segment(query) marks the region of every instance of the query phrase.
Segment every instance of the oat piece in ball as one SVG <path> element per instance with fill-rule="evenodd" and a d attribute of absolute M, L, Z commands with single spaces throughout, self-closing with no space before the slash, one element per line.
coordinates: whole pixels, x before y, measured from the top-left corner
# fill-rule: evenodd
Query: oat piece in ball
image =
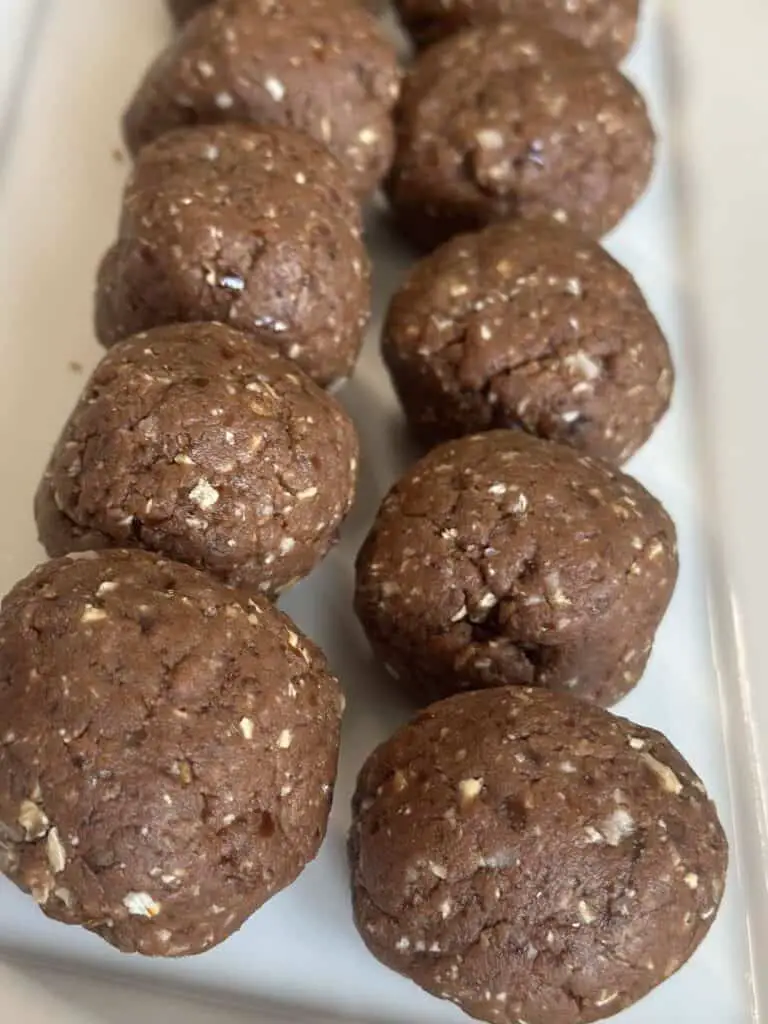
<path fill-rule="evenodd" d="M 225 321 L 242 330 L 270 332 L 272 344 L 323 385 L 351 374 L 370 314 L 370 268 L 362 240 L 360 212 L 335 159 L 323 147 L 295 131 L 269 126 L 262 128 L 233 124 L 182 129 L 161 138 L 142 151 L 126 188 L 118 239 L 104 257 L 99 271 L 96 300 L 96 332 L 104 346 L 159 324 L 207 320 Z"/>
<path fill-rule="evenodd" d="M 213 0 L 168 0 L 168 6 L 172 16 L 178 25 L 187 21 L 202 8 L 210 6 Z M 379 12 L 385 5 L 385 0 L 360 0 L 367 8 Z M 263 6 L 263 0 L 250 0 L 255 5 Z"/>
<path fill-rule="evenodd" d="M 511 218 L 550 217 L 599 238 L 617 223 L 645 189 L 653 166 L 654 133 L 641 95 L 618 70 L 574 41 L 528 20 L 468 30 L 434 45 L 420 56 L 406 78 L 396 116 L 397 152 L 387 189 L 403 232 L 421 246 L 431 247 L 459 232 L 478 229 L 491 222 Z"/>
<path fill-rule="evenodd" d="M 263 598 L 250 599 L 195 570 L 143 552 L 112 551 L 44 564 L 13 589 L 2 605 L 0 628 L 0 868 L 52 918 L 88 928 L 122 951 L 157 956 L 179 956 L 203 952 L 228 937 L 264 902 L 294 880 L 316 854 L 325 833 L 336 769 L 342 696 L 321 652 Z"/>
<path fill-rule="evenodd" d="M 492 225 L 480 232 L 455 237 L 415 266 L 391 303 L 383 337 L 383 354 L 414 432 L 429 443 L 495 427 L 517 427 L 621 464 L 645 442 L 669 406 L 674 373 L 667 343 L 632 276 L 596 243 L 550 221 L 512 221 Z"/>
<path fill-rule="evenodd" d="M 432 706 L 375 751 L 360 771 L 349 845 L 355 918 L 363 940 L 378 959 L 434 994 L 451 1000 L 472 1016 L 501 1024 L 583 1024 L 613 1015 L 637 1001 L 685 963 L 708 933 L 723 894 L 728 846 L 715 809 L 694 771 L 663 735 L 567 697 L 518 687 L 457 696 Z"/>
<path fill-rule="evenodd" d="M 497 23 L 505 19 L 530 18 L 560 32 L 587 47 L 600 52 L 605 58 L 614 62 L 621 60 L 633 45 L 638 20 L 639 0 L 455 0 L 448 4 L 441 0 L 396 0 L 396 7 L 405 26 L 419 45 L 428 44 L 468 27 Z"/>
<path fill-rule="evenodd" d="M 63 431 L 37 493 L 35 511 L 41 541 L 51 556 L 95 548 L 140 546 L 207 570 L 227 583 L 273 594 L 307 574 L 330 548 L 354 497 L 358 446 L 354 427 L 338 402 L 270 348 L 221 324 L 196 324 L 158 328 L 114 346 L 97 367 Z"/>
<path fill-rule="evenodd" d="M 675 526 L 659 503 L 635 480 L 606 463 L 518 431 L 503 430 L 467 437 L 435 448 L 398 481 L 385 500 L 357 560 L 356 608 L 373 646 L 407 695 L 424 704 L 459 691 L 522 683 L 566 692 L 608 706 L 626 694 L 640 679 L 677 578 Z"/>
<path fill-rule="evenodd" d="M 220 0 L 195 16 L 148 70 L 124 116 L 124 136 L 131 153 L 170 129 L 189 124 L 234 121 L 284 125 L 302 131 L 328 147 L 339 159 L 355 192 L 364 195 L 374 191 L 391 162 L 393 143 L 390 112 L 399 92 L 399 72 L 395 50 L 372 14 L 349 0 L 276 0 L 267 5 L 247 0 Z"/>

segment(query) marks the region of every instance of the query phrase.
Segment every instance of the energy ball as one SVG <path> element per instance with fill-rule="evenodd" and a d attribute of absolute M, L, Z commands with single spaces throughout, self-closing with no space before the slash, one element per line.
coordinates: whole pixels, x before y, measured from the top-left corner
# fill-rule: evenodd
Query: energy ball
<path fill-rule="evenodd" d="M 425 45 L 471 26 L 497 23 L 505 19 L 529 18 L 538 21 L 592 49 L 598 51 L 608 60 L 618 62 L 628 53 L 634 41 L 639 13 L 639 0 L 453 0 L 449 3 L 439 0 L 396 0 L 396 7 L 405 27 L 419 45 Z"/>
<path fill-rule="evenodd" d="M 35 510 L 40 539 L 50 556 L 108 547 L 142 547 L 206 570 L 225 583 L 272 595 L 306 575 L 330 549 L 354 498 L 359 443 L 353 425 L 341 405 L 270 348 L 221 324 L 191 324 L 158 328 L 115 345 L 96 368 L 62 433 L 37 492 Z"/>
<path fill-rule="evenodd" d="M 641 677 L 658 627 L 672 594 L 678 573 L 675 526 L 658 501 L 636 481 L 608 464 L 518 431 L 500 430 L 464 438 L 436 447 L 397 482 L 384 501 L 357 559 L 356 610 L 374 648 L 400 687 L 420 705 L 462 691 L 516 684 L 566 691 L 598 704 L 611 705 L 627 693 Z"/>
<path fill-rule="evenodd" d="M 195 16 L 151 65 L 124 115 L 124 136 L 131 153 L 171 129 L 190 124 L 235 121 L 284 125 L 305 133 L 329 148 L 343 165 L 352 188 L 363 197 L 374 191 L 392 161 L 393 137 L 390 112 L 399 94 L 400 75 L 395 51 L 373 14 L 351 0 L 272 0 L 268 3 L 255 3 L 251 0 L 220 0 Z"/>
<path fill-rule="evenodd" d="M 171 14 L 174 20 L 177 24 L 182 24 L 189 20 L 199 10 L 210 5 L 214 0 L 168 0 L 168 6 Z M 385 0 L 359 0 L 368 8 L 375 11 L 380 11 L 385 6 Z M 255 4 L 263 5 L 263 0 L 251 0 Z"/>
<path fill-rule="evenodd" d="M 714 920 L 724 890 L 728 846 L 714 806 L 694 771 L 663 735 L 564 696 L 519 687 L 458 695 L 430 707 L 376 750 L 364 765 L 358 780 L 349 845 L 355 918 L 364 942 L 379 960 L 437 996 L 452 1000 L 473 1017 L 502 1024 L 583 1024 L 613 1015 L 636 1002 L 680 968 L 702 942 Z"/>
<path fill-rule="evenodd" d="M 519 428 L 620 464 L 642 446 L 669 406 L 674 376 L 668 345 L 631 274 L 596 243 L 550 221 L 509 221 L 489 226 L 479 233 L 457 236 L 415 265 L 391 303 L 383 337 L 383 354 L 414 434 L 430 443 L 496 427 Z"/>
<path fill-rule="evenodd" d="M 615 67 L 574 41 L 532 21 L 515 21 L 468 30 L 435 44 L 419 57 L 406 77 L 396 117 L 397 151 L 387 187 L 396 218 L 405 234 L 419 246 L 431 248 L 455 234 L 478 229 L 495 220 L 548 217 L 599 238 L 617 224 L 645 189 L 653 167 L 654 133 L 641 95 Z"/>
<path fill-rule="evenodd" d="M 122 951 L 155 956 L 181 956 L 203 952 L 227 938 L 267 900 L 292 882 L 317 852 L 325 833 L 336 769 L 343 698 L 321 652 L 263 598 L 248 598 L 193 569 L 144 552 L 112 551 L 44 564 L 17 585 L 3 602 L 0 625 L 0 867 L 16 885 L 31 894 L 46 915 L 65 923 L 82 925 Z"/>
<path fill-rule="evenodd" d="M 295 131 L 272 126 L 262 128 L 233 124 L 176 130 L 142 150 L 125 191 L 118 240 L 106 254 L 99 270 L 96 299 L 96 332 L 105 346 L 159 324 L 208 320 L 227 322 L 244 331 L 257 331 L 284 355 L 294 360 L 322 386 L 351 374 L 370 315 L 370 263 L 363 244 L 360 211 L 336 160 L 319 144 Z"/>

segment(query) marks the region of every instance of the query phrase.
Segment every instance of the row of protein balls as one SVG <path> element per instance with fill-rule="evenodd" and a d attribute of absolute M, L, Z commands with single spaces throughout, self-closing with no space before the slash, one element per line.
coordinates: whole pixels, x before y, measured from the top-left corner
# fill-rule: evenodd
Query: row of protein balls
<path fill-rule="evenodd" d="M 642 445 L 669 406 L 674 376 L 667 344 L 633 279 L 596 241 L 553 221 L 517 219 L 453 237 L 417 263 L 394 298 L 384 330 L 383 354 L 415 432 L 429 443 L 488 427 L 516 426 L 621 464 Z M 176 129 L 141 150 L 125 189 L 118 239 L 100 264 L 96 299 L 96 333 L 105 346 L 158 325 L 216 320 L 254 333 L 324 387 L 351 374 L 371 312 L 371 276 L 358 207 L 332 156 L 307 136 L 288 128 L 231 124 Z"/>
<path fill-rule="evenodd" d="M 317 555 L 316 540 L 352 498 L 357 450 L 353 428 L 334 400 L 271 348 L 222 324 L 164 326 L 117 344 L 97 368 L 65 432 L 38 493 L 38 522 L 48 550 L 89 549 L 41 565 L 4 599 L 0 619 L 0 868 L 53 918 L 89 928 L 123 951 L 170 957 L 199 953 L 224 940 L 315 857 L 324 836 L 335 782 L 343 695 L 321 652 L 267 597 Z M 359 775 L 349 845 L 354 912 L 363 939 L 378 959 L 483 1020 L 576 1024 L 605 1017 L 631 1004 L 683 965 L 709 931 L 723 893 L 728 848 L 713 805 L 694 771 L 663 736 L 602 710 L 638 681 L 678 570 L 673 525 L 655 498 L 611 463 L 521 431 L 493 430 L 437 445 L 387 495 L 357 562 L 357 609 L 380 659 L 417 704 L 443 697 L 371 754 Z M 241 558 L 256 536 L 262 545 L 260 557 Z"/>
<path fill-rule="evenodd" d="M 654 135 L 641 97 L 610 61 L 631 42 L 637 5 L 619 2 L 527 4 L 445 4 L 446 27 L 484 15 L 538 15 L 460 32 L 425 50 L 402 76 L 393 46 L 373 15 L 353 0 L 222 0 L 215 4 L 185 4 L 179 18 L 202 6 L 147 71 L 124 115 L 124 138 L 138 162 L 126 194 L 118 237 L 101 264 L 97 298 L 96 332 L 105 345 L 158 324 L 215 319 L 246 330 L 261 326 L 273 334 L 275 344 L 323 386 L 351 374 L 369 316 L 369 270 L 353 206 L 384 184 L 396 222 L 411 240 L 430 249 L 454 235 L 506 219 L 548 220 L 596 239 L 616 224 L 646 186 L 653 160 Z M 439 11 L 403 4 L 402 14 L 411 25 L 439 22 Z M 520 271 L 510 281 L 487 282 L 512 300 Z M 262 134 L 248 136 L 245 124 Z"/>
<path fill-rule="evenodd" d="M 119 240 L 101 270 L 98 318 L 120 336 L 170 320 L 227 320 L 252 332 L 207 322 L 160 326 L 114 345 L 92 376 L 54 452 L 35 502 L 40 535 L 50 554 L 82 551 L 40 567 L 5 598 L 0 623 L 0 867 L 54 918 L 84 925 L 123 950 L 170 957 L 200 952 L 224 939 L 314 856 L 324 835 L 334 782 L 343 699 L 320 651 L 267 601 L 323 556 L 353 498 L 358 453 L 354 429 L 337 403 L 306 376 L 300 362 L 323 384 L 341 374 L 311 342 L 334 323 L 295 253 L 310 250 L 333 266 L 346 264 L 365 297 L 368 273 L 353 196 L 325 150 L 286 128 L 227 125 L 183 129 L 143 149 L 126 192 Z M 655 499 L 614 466 L 642 442 L 668 401 L 671 375 L 666 348 L 632 281 L 595 244 L 566 230 L 556 223 L 501 227 L 454 241 L 417 267 L 390 315 L 386 355 L 414 425 L 428 441 L 506 422 L 493 410 L 515 408 L 523 426 L 571 447 L 504 430 L 465 437 L 434 449 L 391 490 L 358 561 L 357 609 L 375 647 L 398 684 L 421 703 L 468 689 L 432 707 L 370 756 L 360 775 L 350 845 L 355 914 L 363 939 L 381 960 L 483 1019 L 545 1024 L 595 1020 L 633 1002 L 686 961 L 710 926 L 722 894 L 727 848 L 713 807 L 689 766 L 662 736 L 602 712 L 638 680 L 677 575 L 674 527 Z M 494 377 L 482 343 L 502 338 L 502 288 L 527 309 L 521 343 L 535 347 Z M 628 357 L 603 340 L 619 310 L 626 319 L 621 336 L 637 332 Z M 290 16 L 289 4 L 261 2 L 261 18 Z M 412 339 L 423 366 L 395 364 Z M 304 332 L 289 315 L 315 308 Z M 439 385 L 409 403 L 430 373 Z M 133 270 L 141 284 L 121 307 Z M 223 4 L 232 18 L 256 4 Z"/>
<path fill-rule="evenodd" d="M 630 205 L 650 166 L 652 134 L 641 99 L 614 66 L 634 40 L 639 0 L 399 0 L 398 13 L 419 44 L 445 35 L 449 37 L 418 59 L 406 76 L 406 91 L 397 106 L 400 75 L 394 48 L 369 11 L 353 0 L 190 0 L 172 5 L 184 28 L 148 70 L 125 115 L 125 136 L 132 151 L 171 128 L 201 122 L 241 120 L 292 125 L 323 143 L 346 165 L 357 194 L 370 195 L 395 161 L 390 190 L 397 205 L 412 209 L 423 197 L 459 219 L 493 215 L 550 198 L 550 212 L 605 230 Z M 486 146 L 477 134 L 499 132 L 499 143 Z"/>
<path fill-rule="evenodd" d="M 265 598 L 218 582 L 208 574 L 149 552 L 113 549 L 54 560 L 38 568 L 4 598 L 0 623 L 0 869 L 54 920 L 83 926 L 122 951 L 171 957 L 202 953 L 230 936 L 268 899 L 293 881 L 316 854 L 325 835 L 336 775 L 343 695 L 320 650 Z M 508 1024 L 586 1024 L 628 1007 L 676 971 L 696 950 L 715 918 L 723 894 L 728 847 L 713 804 L 693 769 L 663 735 L 554 690 L 516 685 L 467 691 L 432 704 L 369 755 L 358 776 L 348 848 L 355 922 L 368 948 L 384 963 L 480 1019 Z"/>
<path fill-rule="evenodd" d="M 526 0 L 394 0 L 398 15 L 417 46 L 422 46 L 466 28 L 486 24 L 494 24 L 507 19 L 533 16 L 546 25 L 579 42 L 584 46 L 602 53 L 607 60 L 618 61 L 626 55 L 634 40 L 638 16 L 639 0 Z M 168 0 L 168 6 L 177 24 L 182 25 L 204 7 L 210 6 L 215 0 Z M 379 13 L 388 5 L 387 0 L 361 0 L 370 10 Z M 263 12 L 275 4 L 256 0 Z"/>

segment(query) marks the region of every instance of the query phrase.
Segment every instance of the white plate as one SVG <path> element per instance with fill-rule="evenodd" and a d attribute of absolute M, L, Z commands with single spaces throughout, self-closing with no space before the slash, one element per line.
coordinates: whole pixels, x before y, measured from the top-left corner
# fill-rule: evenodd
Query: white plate
<path fill-rule="evenodd" d="M 661 629 L 647 676 L 619 711 L 667 733 L 700 772 L 719 806 L 733 849 L 725 904 L 701 950 L 679 974 L 619 1019 L 626 1024 L 739 1024 L 760 1020 L 758 979 L 748 951 L 768 944 L 764 807 L 760 803 L 760 749 L 766 750 L 767 693 L 749 685 L 748 657 L 765 666 L 764 647 L 747 652 L 741 631 L 760 640 L 760 561 L 766 551 L 758 493 L 765 488 L 761 419 L 748 420 L 749 395 L 758 398 L 767 367 L 759 314 L 764 261 L 765 199 L 749 183 L 768 181 L 754 138 L 767 127 L 766 86 L 745 90 L 750 53 L 756 77 L 768 35 L 768 15 L 760 0 L 734 0 L 725 13 L 720 2 L 679 0 L 673 23 L 665 21 L 662 0 L 648 0 L 642 40 L 629 68 L 646 95 L 664 140 L 653 188 L 610 241 L 611 250 L 634 271 L 671 341 L 680 375 L 674 409 L 631 468 L 665 503 L 679 525 L 682 571 L 674 602 Z M 421 1024 L 466 1020 L 455 1008 L 431 998 L 372 960 L 354 931 L 350 915 L 344 847 L 353 778 L 367 752 L 403 718 L 404 710 L 387 692 L 351 612 L 352 559 L 382 494 L 405 462 L 400 416 L 378 357 L 375 325 L 353 383 L 341 395 L 360 428 L 364 452 L 360 497 L 340 545 L 320 570 L 287 597 L 283 605 L 326 650 L 349 695 L 340 779 L 328 838 L 320 857 L 291 889 L 277 896 L 228 942 L 200 959 L 156 962 L 121 956 L 92 935 L 50 922 L 12 885 L 0 881 L 0 952 L 24 968 L 0 968 L 0 1020 L 106 1022 L 228 1019 L 225 1011 L 178 1003 L 168 991 L 243 1004 L 251 1021 L 295 1020 L 405 1021 Z M 39 560 L 30 500 L 51 445 L 83 384 L 83 374 L 100 356 L 90 331 L 94 264 L 114 235 L 124 164 L 117 161 L 118 113 L 145 65 L 168 35 L 160 0 L 106 3 L 102 0 L 3 0 L 0 25 L 3 134 L 0 227 L 3 248 L 0 396 L 3 551 L 0 557 L 0 589 L 5 590 Z M 372 222 L 371 238 L 377 260 L 376 323 L 407 261 L 382 225 Z M 76 973 L 73 980 L 36 966 L 41 960 Z M 728 59 L 728 36 L 739 42 Z"/>

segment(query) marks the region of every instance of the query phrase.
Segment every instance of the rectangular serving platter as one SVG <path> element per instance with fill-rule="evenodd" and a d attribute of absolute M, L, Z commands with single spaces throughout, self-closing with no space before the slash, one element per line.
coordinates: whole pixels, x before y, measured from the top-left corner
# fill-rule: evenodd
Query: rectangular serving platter
<path fill-rule="evenodd" d="M 669 338 L 679 374 L 673 410 L 630 468 L 666 505 L 678 526 L 682 567 L 679 584 L 644 680 L 618 712 L 666 732 L 701 774 L 719 807 L 732 847 L 726 900 L 708 938 L 691 963 L 647 999 L 615 1019 L 623 1024 L 741 1024 L 768 1020 L 768 834 L 764 801 L 768 728 L 768 645 L 762 642 L 763 580 L 768 577 L 768 530 L 765 526 L 766 462 L 761 441 L 761 382 L 768 374 L 762 304 L 768 210 L 768 86 L 759 81 L 768 35 L 768 9 L 762 0 L 734 0 L 726 9 L 716 0 L 647 0 L 638 45 L 626 68 L 646 96 L 662 140 L 653 187 L 608 241 L 609 249 L 634 272 Z M 400 416 L 378 354 L 377 337 L 388 299 L 409 259 L 375 208 L 368 216 L 369 238 L 376 264 L 374 321 L 355 378 L 339 395 L 358 424 L 363 450 L 359 498 L 340 543 L 321 568 L 286 597 L 282 605 L 324 648 L 349 697 L 339 780 L 328 838 L 320 855 L 294 886 L 271 901 L 234 938 L 201 958 L 163 962 L 119 955 L 97 937 L 48 921 L 28 899 L 0 878 L 0 1022 L 79 1024 L 276 1022 L 448 1024 L 468 1019 L 382 967 L 366 952 L 351 923 L 344 849 L 353 779 L 366 754 L 407 716 L 407 709 L 389 693 L 352 613 L 353 558 L 382 495 L 410 458 Z M 99 354 L 90 325 L 95 262 L 113 237 L 126 165 L 120 147 L 118 115 L 143 69 L 170 34 L 161 0 L 1 0 L 0 13 L 0 242 L 3 254 L 0 281 L 0 525 L 0 592 L 44 557 L 35 537 L 30 501 L 47 454 Z"/>

